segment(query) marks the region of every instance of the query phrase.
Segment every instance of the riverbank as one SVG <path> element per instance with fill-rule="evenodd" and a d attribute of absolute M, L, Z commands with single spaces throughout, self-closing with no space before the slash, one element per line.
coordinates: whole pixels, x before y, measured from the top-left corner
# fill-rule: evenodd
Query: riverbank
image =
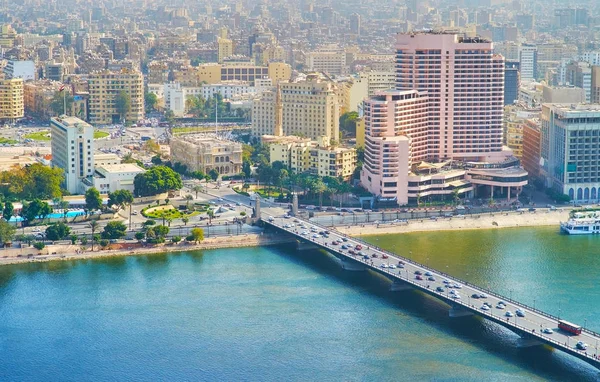
<path fill-rule="evenodd" d="M 362 236 L 388 234 L 394 234 L 429 231 L 467 230 L 513 228 L 518 227 L 547 226 L 556 226 L 558 231 L 560 221 L 567 221 L 569 218 L 569 210 L 556 210 L 558 211 L 514 212 L 476 215 L 457 216 L 446 218 L 411 220 L 407 223 L 365 224 L 366 225 L 336 227 L 337 230 L 351 236 Z"/>
<path fill-rule="evenodd" d="M 280 235 L 258 234 L 246 234 L 237 236 L 225 236 L 208 238 L 198 244 L 181 243 L 177 244 L 169 244 L 154 246 L 142 246 L 136 243 L 118 244 L 119 249 L 89 250 L 81 251 L 81 247 L 77 245 L 49 245 L 44 250 L 44 254 L 38 254 L 34 248 L 8 249 L 0 251 L 0 265 L 36 262 L 58 261 L 84 259 L 91 259 L 108 257 L 146 255 L 158 253 L 192 251 L 225 248 L 236 248 L 274 245 L 292 242 L 290 238 Z"/>

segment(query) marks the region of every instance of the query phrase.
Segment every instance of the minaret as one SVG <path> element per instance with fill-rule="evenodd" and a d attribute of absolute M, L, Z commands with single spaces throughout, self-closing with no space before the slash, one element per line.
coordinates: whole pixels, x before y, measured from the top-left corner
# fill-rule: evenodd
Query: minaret
<path fill-rule="evenodd" d="M 283 108 L 282 101 L 280 84 L 278 82 L 277 86 L 275 104 L 275 117 L 274 136 L 283 136 L 282 122 L 283 114 Z"/>

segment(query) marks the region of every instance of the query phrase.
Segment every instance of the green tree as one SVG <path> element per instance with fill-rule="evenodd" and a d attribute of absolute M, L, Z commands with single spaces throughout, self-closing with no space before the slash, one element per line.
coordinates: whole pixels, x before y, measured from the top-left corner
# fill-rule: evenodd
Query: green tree
<path fill-rule="evenodd" d="M 214 218 L 215 212 L 214 214 L 214 210 L 210 209 L 209 208 L 206 212 L 209 218 L 209 224 L 213 223 L 212 222 L 212 218 Z"/>
<path fill-rule="evenodd" d="M 353 111 L 342 114 L 339 119 L 339 124 L 340 130 L 346 138 L 347 137 L 352 138 L 356 137 L 356 126 L 357 120 L 359 116 L 357 112 Z"/>
<path fill-rule="evenodd" d="M 61 115 L 65 114 L 64 105 L 66 99 L 66 113 L 69 114 L 69 111 L 72 110 L 72 106 L 74 101 L 74 98 L 66 88 L 63 92 L 57 91 L 54 93 L 49 105 L 49 106 L 52 111 L 54 115 Z"/>
<path fill-rule="evenodd" d="M 187 225 L 187 224 L 189 221 L 189 217 L 185 216 L 183 217 L 182 218 L 182 222 L 185 224 L 183 225 Z"/>
<path fill-rule="evenodd" d="M 5 243 L 11 242 L 14 236 L 16 231 L 16 227 L 6 221 L 0 220 L 0 243 L 4 244 Z"/>
<path fill-rule="evenodd" d="M 97 219 L 93 219 L 88 223 L 88 227 L 91 229 L 92 239 L 92 247 L 91 249 L 93 253 L 94 247 L 94 242 L 97 240 L 94 240 L 95 236 L 95 233 L 99 227 L 99 223 L 98 223 Z"/>
<path fill-rule="evenodd" d="M 61 222 L 52 224 L 46 228 L 46 239 L 53 241 L 61 240 L 66 237 L 70 235 L 71 229 L 63 222 Z"/>
<path fill-rule="evenodd" d="M 201 185 L 195 185 L 192 187 L 192 191 L 194 191 L 196 196 L 196 200 L 198 197 L 198 193 L 202 191 L 202 189 L 203 189 Z"/>
<path fill-rule="evenodd" d="M 219 172 L 215 169 L 211 169 L 208 174 L 213 181 L 215 181 L 217 180 L 219 176 Z"/>
<path fill-rule="evenodd" d="M 193 228 L 191 231 L 191 235 L 190 235 L 196 243 L 197 244 L 202 241 L 204 240 L 204 233 L 203 229 L 199 228 Z"/>
<path fill-rule="evenodd" d="M 154 231 L 157 236 L 163 238 L 167 236 L 170 230 L 169 227 L 168 227 L 164 225 L 158 225 L 154 227 Z"/>
<path fill-rule="evenodd" d="M 32 202 L 28 203 L 24 203 L 21 211 L 21 215 L 24 221 L 25 225 L 27 225 L 37 218 L 44 220 L 52 211 L 52 207 L 46 202 L 35 198 Z"/>
<path fill-rule="evenodd" d="M 190 194 L 186 194 L 184 198 L 186 201 L 186 209 L 190 208 L 189 207 L 189 202 L 194 200 L 193 196 Z"/>
<path fill-rule="evenodd" d="M 99 192 L 96 188 L 92 187 L 85 191 L 85 210 L 89 213 L 93 211 L 102 209 L 102 200 Z"/>
<path fill-rule="evenodd" d="M 108 206 L 111 207 L 114 205 L 118 206 L 119 209 L 125 209 L 126 206 L 132 204 L 134 200 L 133 194 L 129 190 L 121 189 L 108 194 Z"/>
<path fill-rule="evenodd" d="M 63 199 L 59 199 L 55 204 L 54 207 L 59 209 L 62 210 L 63 216 L 63 220 L 65 220 L 66 222 L 68 211 L 68 209 L 70 205 L 69 202 Z"/>
<path fill-rule="evenodd" d="M 149 196 L 154 195 L 172 190 L 178 190 L 182 188 L 183 184 L 180 175 L 178 174 L 168 167 L 164 166 L 156 166 L 143 173 L 138 174 L 134 179 L 134 191 L 136 196 Z"/>
<path fill-rule="evenodd" d="M 129 112 L 131 108 L 131 98 L 128 92 L 121 90 L 118 94 L 115 99 L 115 106 L 116 110 L 120 117 L 121 121 L 125 121 Z"/>
<path fill-rule="evenodd" d="M 173 238 L 171 239 L 174 244 L 176 244 L 181 241 L 181 236 L 173 236 L 175 237 L 171 237 Z"/>
<path fill-rule="evenodd" d="M 105 239 L 119 239 L 126 236 L 127 227 L 123 223 L 119 221 L 111 221 L 105 226 L 101 236 Z"/>
<path fill-rule="evenodd" d="M 145 232 L 141 231 L 137 232 L 136 232 L 134 236 L 136 240 L 141 241 L 145 238 Z"/>
<path fill-rule="evenodd" d="M 145 109 L 146 113 L 148 113 L 152 112 L 155 108 L 158 101 L 158 99 L 157 95 L 153 93 L 147 92 L 144 96 Z"/>
<path fill-rule="evenodd" d="M 245 178 L 249 178 L 251 176 L 252 172 L 251 165 L 249 161 L 244 161 L 243 164 L 242 169 L 242 173 L 243 173 Z"/>
<path fill-rule="evenodd" d="M 33 245 L 35 249 L 38 249 L 36 250 L 40 251 L 45 248 L 45 244 L 42 242 L 35 242 Z"/>
<path fill-rule="evenodd" d="M 104 249 L 105 248 L 109 245 L 109 240 L 105 239 L 101 239 L 99 242 L 100 246 Z"/>
<path fill-rule="evenodd" d="M 78 237 L 77 235 L 73 234 L 69 236 L 69 238 L 71 242 L 72 245 L 75 245 L 77 243 Z"/>
<path fill-rule="evenodd" d="M 13 215 L 14 211 L 14 207 L 12 203 L 8 201 L 4 204 L 3 213 L 2 211 L 3 217 L 6 221 L 9 221 Z"/>
<path fill-rule="evenodd" d="M 166 110 L 164 116 L 167 123 L 172 124 L 173 124 L 175 120 L 175 116 L 173 111 L 171 109 L 167 109 L 169 110 Z"/>
<path fill-rule="evenodd" d="M 155 165 L 159 165 L 163 164 L 163 162 L 160 155 L 158 154 L 156 155 L 154 155 L 151 159 L 151 163 Z"/>
<path fill-rule="evenodd" d="M 327 187 L 320 178 L 316 181 L 315 181 L 311 188 L 312 192 L 319 195 L 319 206 L 322 207 L 323 203 L 322 197 L 324 192 L 327 190 Z"/>

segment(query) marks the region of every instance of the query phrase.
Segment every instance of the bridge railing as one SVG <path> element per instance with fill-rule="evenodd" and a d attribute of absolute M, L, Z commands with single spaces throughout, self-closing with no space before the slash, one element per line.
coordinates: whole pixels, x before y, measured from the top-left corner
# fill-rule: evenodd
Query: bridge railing
<path fill-rule="evenodd" d="M 514 305 L 521 307 L 558 322 L 561 318 L 551 314 L 504 296 L 488 289 L 471 283 L 430 267 L 416 262 L 400 255 L 392 253 L 377 246 L 354 237 L 351 237 L 336 230 L 336 234 L 362 244 L 363 245 L 377 250 L 384 253 L 389 256 L 396 258 L 411 264 L 414 266 L 422 268 L 440 275 L 459 283 L 484 292 L 499 299 L 511 302 Z M 311 221 L 306 221 L 306 223 L 319 227 L 326 231 L 333 229 Z M 584 328 L 581 330 L 590 335 L 600 338 L 600 334 L 588 329 Z"/>

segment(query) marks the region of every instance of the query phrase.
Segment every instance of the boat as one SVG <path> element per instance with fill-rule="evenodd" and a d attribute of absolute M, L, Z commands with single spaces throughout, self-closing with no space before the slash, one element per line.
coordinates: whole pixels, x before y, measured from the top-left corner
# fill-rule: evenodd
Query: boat
<path fill-rule="evenodd" d="M 571 235 L 598 234 L 600 234 L 600 211 L 591 211 L 589 212 L 578 212 L 573 215 L 567 222 L 561 222 L 560 225 L 561 230 Z"/>

